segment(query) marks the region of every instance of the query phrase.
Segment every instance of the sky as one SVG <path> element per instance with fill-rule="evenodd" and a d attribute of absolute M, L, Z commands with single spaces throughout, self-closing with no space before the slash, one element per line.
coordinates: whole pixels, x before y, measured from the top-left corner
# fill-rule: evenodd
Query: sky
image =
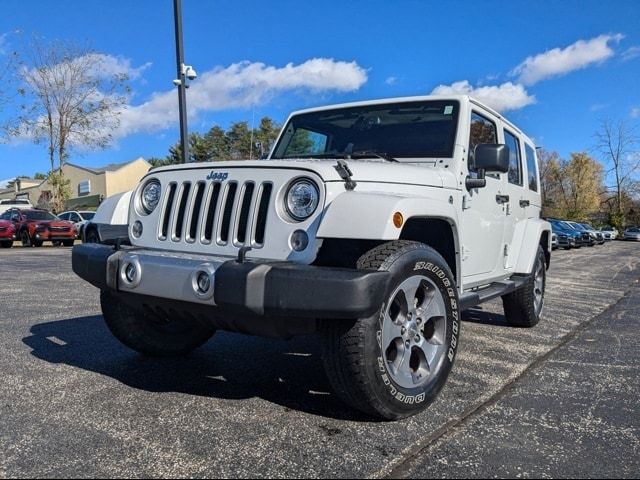
<path fill-rule="evenodd" d="M 292 1 L 254 1 L 182 0 L 185 61 L 199 72 L 188 91 L 189 131 L 205 132 L 215 124 L 225 128 L 235 121 L 257 121 L 267 115 L 282 123 L 292 110 L 349 101 L 429 94 L 470 93 L 499 110 L 541 146 L 567 157 L 570 152 L 592 150 L 599 121 L 608 118 L 640 124 L 640 1 L 450 1 L 368 0 L 308 2 Z M 177 93 L 171 82 L 176 76 L 173 0 L 3 0 L 0 21 L 0 55 L 7 55 L 33 33 L 47 39 L 72 40 L 88 44 L 100 54 L 104 72 L 127 73 L 131 79 L 131 90 L 111 147 L 105 150 L 73 152 L 70 162 L 92 167 L 144 157 L 165 157 L 169 146 L 179 140 Z M 0 144 L 0 180 L 47 171 L 48 163 L 46 149 L 23 138 Z M 0 117 L 5 121 L 17 112 L 5 108 Z"/>

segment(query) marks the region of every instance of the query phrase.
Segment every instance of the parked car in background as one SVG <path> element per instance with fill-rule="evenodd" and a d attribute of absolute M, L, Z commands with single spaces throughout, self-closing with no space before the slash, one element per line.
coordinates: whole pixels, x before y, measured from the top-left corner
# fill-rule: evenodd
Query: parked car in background
<path fill-rule="evenodd" d="M 13 208 L 33 208 L 33 206 L 28 199 L 5 199 L 0 201 L 0 214 L 2 214 L 9 210 Z"/>
<path fill-rule="evenodd" d="M 63 245 L 69 247 L 73 246 L 78 234 L 74 224 L 67 221 L 63 221 L 48 211 L 39 209 L 19 209 L 15 208 L 5 212 L 9 214 L 10 221 L 14 224 L 17 233 L 17 237 L 21 242 L 24 247 L 40 247 L 46 241 L 51 241 L 55 246 Z"/>
<path fill-rule="evenodd" d="M 596 238 L 584 227 L 577 222 L 569 221 L 564 221 L 564 223 L 578 232 L 580 232 L 582 236 L 583 245 L 586 245 L 591 247 L 595 245 L 597 242 Z"/>
<path fill-rule="evenodd" d="M 603 234 L 605 238 L 605 240 L 615 240 L 617 239 L 619 235 L 619 231 L 615 228 L 610 226 L 606 226 L 601 229 L 601 231 Z"/>
<path fill-rule="evenodd" d="M 16 239 L 16 231 L 14 223 L 10 221 L 9 216 L 5 214 L 0 215 L 0 248 L 12 248 L 13 243 Z"/>
<path fill-rule="evenodd" d="M 78 233 L 78 238 L 82 237 L 84 229 L 87 223 L 92 220 L 96 212 L 92 211 L 66 211 L 58 214 L 58 218 L 62 220 L 67 221 L 74 223 Z"/>
<path fill-rule="evenodd" d="M 590 224 L 582 223 L 578 225 L 580 225 L 585 228 L 594 239 L 596 243 L 601 245 L 605 243 L 605 239 L 603 233 L 593 228 Z"/>
<path fill-rule="evenodd" d="M 552 233 L 552 249 L 554 250 L 558 248 L 558 239 L 556 234 L 554 233 Z"/>
<path fill-rule="evenodd" d="M 549 219 L 550 225 L 551 223 L 553 233 L 557 234 L 558 242 L 558 246 L 565 249 L 576 248 L 580 248 L 583 244 L 583 239 L 582 232 L 579 232 L 572 228 L 564 222 L 557 220 Z"/>
<path fill-rule="evenodd" d="M 640 241 L 640 228 L 636 227 L 630 227 L 632 228 L 627 228 L 624 233 L 624 240 Z"/>

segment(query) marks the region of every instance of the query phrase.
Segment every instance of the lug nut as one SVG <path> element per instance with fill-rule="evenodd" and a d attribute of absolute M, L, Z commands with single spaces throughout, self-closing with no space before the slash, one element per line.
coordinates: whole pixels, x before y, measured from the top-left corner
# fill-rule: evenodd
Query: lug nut
<path fill-rule="evenodd" d="M 401 329 L 401 333 L 403 336 L 406 332 L 406 327 L 403 326 Z"/>
<path fill-rule="evenodd" d="M 406 348 L 409 348 L 410 346 L 410 341 L 407 340 L 405 343 Z"/>
<path fill-rule="evenodd" d="M 416 335 L 414 339 L 416 343 L 419 343 L 421 340 L 420 336 L 418 335 Z"/>

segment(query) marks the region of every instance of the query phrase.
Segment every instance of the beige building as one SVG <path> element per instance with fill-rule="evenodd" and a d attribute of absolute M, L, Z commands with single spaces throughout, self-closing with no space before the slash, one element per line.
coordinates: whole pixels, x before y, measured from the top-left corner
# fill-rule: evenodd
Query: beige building
<path fill-rule="evenodd" d="M 141 157 L 135 160 L 123 163 L 109 165 L 99 168 L 85 167 L 70 163 L 66 163 L 63 168 L 64 177 L 69 180 L 72 192 L 71 197 L 67 204 L 67 209 L 75 209 L 97 207 L 102 200 L 112 195 L 134 189 L 142 178 L 152 166 L 143 158 Z M 18 179 L 14 189 L 0 190 L 0 199 L 27 198 L 35 205 L 45 206 L 51 196 L 51 188 L 47 180 Z"/>

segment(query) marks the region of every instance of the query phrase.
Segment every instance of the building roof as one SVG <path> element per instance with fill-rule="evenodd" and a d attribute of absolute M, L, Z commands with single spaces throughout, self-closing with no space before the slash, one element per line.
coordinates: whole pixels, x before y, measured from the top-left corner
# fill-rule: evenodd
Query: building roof
<path fill-rule="evenodd" d="M 107 172 L 113 172 L 117 171 L 126 166 L 137 161 L 141 160 L 146 161 L 143 157 L 136 158 L 136 159 L 124 162 L 116 163 L 112 163 L 102 167 L 87 167 L 67 162 L 66 165 L 72 166 L 76 168 L 82 169 L 96 174 L 101 174 Z"/>

